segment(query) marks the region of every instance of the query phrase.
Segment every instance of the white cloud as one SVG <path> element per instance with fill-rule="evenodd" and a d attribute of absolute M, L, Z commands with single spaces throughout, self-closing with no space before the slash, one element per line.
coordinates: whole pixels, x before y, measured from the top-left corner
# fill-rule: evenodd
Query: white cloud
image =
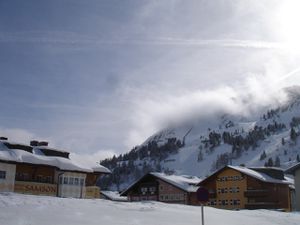
<path fill-rule="evenodd" d="M 281 76 L 267 71 L 264 75 L 247 74 L 246 78 L 242 82 L 237 82 L 230 86 L 220 86 L 216 88 L 208 88 L 207 90 L 189 91 L 173 95 L 166 94 L 159 91 L 148 93 L 144 92 L 140 97 L 135 97 L 135 110 L 131 117 L 132 125 L 126 142 L 127 146 L 131 146 L 142 143 L 144 140 L 155 132 L 167 126 L 189 121 L 195 119 L 209 120 L 215 116 L 226 113 L 234 115 L 248 116 L 253 115 L 263 109 L 270 107 L 275 107 L 286 100 L 286 96 L 282 89 L 286 83 L 273 82 Z M 277 72 L 280 71 L 278 67 Z"/>
<path fill-rule="evenodd" d="M 91 153 L 84 153 L 86 154 L 80 153 L 75 153 L 71 152 L 70 157 L 73 161 L 87 167 L 93 167 L 97 165 L 100 161 L 106 158 L 109 158 L 116 154 L 113 150 L 99 150 L 99 151 Z"/>
<path fill-rule="evenodd" d="M 20 142 L 25 144 L 29 144 L 30 140 L 46 140 L 39 137 L 35 134 L 30 131 L 20 128 L 1 128 L 0 126 L 0 136 L 7 137 L 9 141 Z"/>

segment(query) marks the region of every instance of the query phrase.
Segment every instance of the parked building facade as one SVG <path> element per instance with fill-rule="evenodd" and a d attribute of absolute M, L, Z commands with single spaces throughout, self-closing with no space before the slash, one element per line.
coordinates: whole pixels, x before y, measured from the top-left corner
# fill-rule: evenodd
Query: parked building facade
<path fill-rule="evenodd" d="M 27 145 L 9 142 L 7 139 L 2 137 L 0 140 L 0 192 L 13 192 L 29 194 L 55 196 L 62 197 L 85 198 L 100 198 L 100 189 L 96 186 L 96 182 L 99 177 L 104 174 L 111 173 L 108 169 L 99 165 L 95 168 L 85 167 L 73 162 L 69 157 L 69 152 L 47 147 L 48 143 L 46 142 L 31 141 L 31 145 Z"/>
<path fill-rule="evenodd" d="M 224 209 L 283 209 L 287 211 L 291 211 L 291 203 L 290 188 L 293 183 L 291 179 L 284 177 L 283 171 L 277 168 L 247 168 L 239 166 L 226 166 L 200 182 L 198 185 L 209 189 L 210 199 L 207 205 Z"/>
<path fill-rule="evenodd" d="M 191 176 L 185 176 L 167 175 L 163 173 L 148 173 L 129 187 L 125 191 L 121 193 L 121 196 L 127 196 L 129 201 L 157 201 L 169 203 L 174 203 L 192 205 L 197 205 L 198 203 L 196 196 L 196 192 L 198 188 L 196 185 L 201 180 L 197 177 Z"/>

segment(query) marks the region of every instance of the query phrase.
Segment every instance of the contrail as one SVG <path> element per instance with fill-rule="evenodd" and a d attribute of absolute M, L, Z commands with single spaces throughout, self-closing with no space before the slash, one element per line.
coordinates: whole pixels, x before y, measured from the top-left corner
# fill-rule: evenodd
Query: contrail
<path fill-rule="evenodd" d="M 13 43 L 21 43 L 44 44 L 69 45 L 140 45 L 159 45 L 172 46 L 195 47 L 212 47 L 235 48 L 269 49 L 284 49 L 284 45 L 280 43 L 276 42 L 269 42 L 248 40 L 228 39 L 189 39 L 169 37 L 136 38 L 134 37 L 106 38 L 90 35 L 84 35 L 72 32 L 54 31 L 50 32 L 28 31 L 26 32 L 4 33 L 0 33 L 0 43 L 12 42 Z"/>
<path fill-rule="evenodd" d="M 286 74 L 279 78 L 276 82 L 279 82 L 284 80 L 290 77 L 295 75 L 300 72 L 300 67 L 299 67 L 294 70 Z"/>

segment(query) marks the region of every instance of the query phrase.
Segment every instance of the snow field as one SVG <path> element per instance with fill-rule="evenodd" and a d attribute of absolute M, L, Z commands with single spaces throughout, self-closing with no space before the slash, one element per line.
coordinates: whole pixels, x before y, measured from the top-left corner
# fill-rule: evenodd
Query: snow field
<path fill-rule="evenodd" d="M 10 193 L 6 194 L 0 194 L 0 225 L 65 225 L 69 224 L 76 225 L 201 225 L 201 208 L 196 206 L 189 206 L 173 204 L 167 204 L 156 202 L 139 202 L 135 203 L 129 202 L 114 202 L 106 200 L 96 199 L 92 200 L 80 199 L 71 199 L 41 196 L 21 195 L 19 194 Z M 299 225 L 300 221 L 300 213 L 288 213 L 265 210 L 255 210 L 251 211 L 247 210 L 237 211 L 222 210 L 209 207 L 205 207 L 205 225 L 268 225 Z"/>

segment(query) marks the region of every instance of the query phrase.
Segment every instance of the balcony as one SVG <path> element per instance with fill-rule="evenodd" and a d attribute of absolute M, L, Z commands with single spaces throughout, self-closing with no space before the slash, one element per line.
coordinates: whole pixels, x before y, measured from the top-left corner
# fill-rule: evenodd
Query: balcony
<path fill-rule="evenodd" d="M 251 203 L 246 203 L 245 206 L 246 209 L 275 209 L 280 208 L 278 203 L 274 202 L 255 202 Z"/>
<path fill-rule="evenodd" d="M 262 189 L 256 189 L 252 190 L 247 190 L 244 192 L 244 196 L 249 198 L 254 197 L 264 197 L 268 195 L 268 190 Z"/>

